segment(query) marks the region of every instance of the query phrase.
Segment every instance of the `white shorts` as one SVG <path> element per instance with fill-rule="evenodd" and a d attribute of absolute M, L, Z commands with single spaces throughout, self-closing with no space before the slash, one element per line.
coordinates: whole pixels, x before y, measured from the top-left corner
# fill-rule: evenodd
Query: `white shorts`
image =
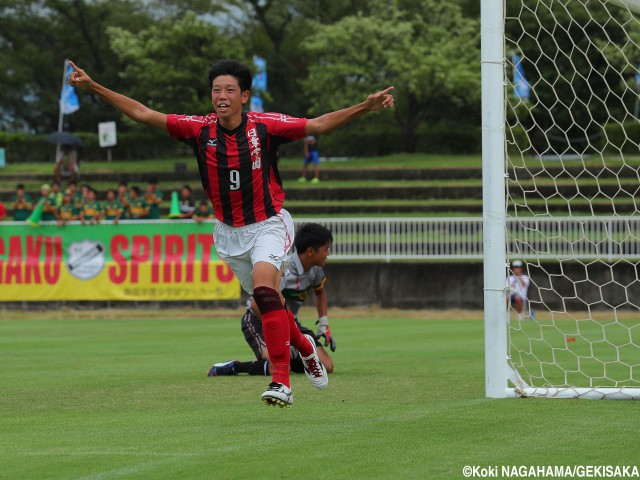
<path fill-rule="evenodd" d="M 272 264 L 279 270 L 283 268 L 287 252 L 292 247 L 294 235 L 294 225 L 290 214 L 284 208 L 278 214 L 260 222 L 240 227 L 233 227 L 217 221 L 214 230 L 214 244 L 219 257 L 227 263 L 240 282 L 243 289 L 249 294 L 253 293 L 252 277 L 253 265 L 258 262 L 266 262 Z"/>

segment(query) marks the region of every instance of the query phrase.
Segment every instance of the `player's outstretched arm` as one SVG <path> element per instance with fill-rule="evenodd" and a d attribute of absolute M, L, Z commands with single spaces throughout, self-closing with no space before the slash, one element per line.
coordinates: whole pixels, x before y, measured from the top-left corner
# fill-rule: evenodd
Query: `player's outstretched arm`
<path fill-rule="evenodd" d="M 328 113 L 316 118 L 309 119 L 306 126 L 306 135 L 319 135 L 327 133 L 351 122 L 357 118 L 367 113 L 385 108 L 392 108 L 394 104 L 394 99 L 391 93 L 394 87 L 388 87 L 388 88 L 373 94 L 369 95 L 365 101 L 356 105 L 340 110 Z"/>
<path fill-rule="evenodd" d="M 70 61 L 70 63 L 74 71 L 69 75 L 68 82 L 71 86 L 96 94 L 124 114 L 136 122 L 146 124 L 158 128 L 166 130 L 167 126 L 166 121 L 166 114 L 152 110 L 139 102 L 109 89 L 92 80 L 88 74 Z"/>

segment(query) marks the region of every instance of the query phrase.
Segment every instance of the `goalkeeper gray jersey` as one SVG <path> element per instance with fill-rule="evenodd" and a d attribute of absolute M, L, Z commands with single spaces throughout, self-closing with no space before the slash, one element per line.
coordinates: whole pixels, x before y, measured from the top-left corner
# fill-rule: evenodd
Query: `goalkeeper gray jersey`
<path fill-rule="evenodd" d="M 280 288 L 289 308 L 297 319 L 298 312 L 302 304 L 306 299 L 308 291 L 312 289 L 318 293 L 323 289 L 326 278 L 323 268 L 318 266 L 312 267 L 305 273 L 298 254 L 294 252 L 289 261 L 289 267 L 280 282 Z"/>

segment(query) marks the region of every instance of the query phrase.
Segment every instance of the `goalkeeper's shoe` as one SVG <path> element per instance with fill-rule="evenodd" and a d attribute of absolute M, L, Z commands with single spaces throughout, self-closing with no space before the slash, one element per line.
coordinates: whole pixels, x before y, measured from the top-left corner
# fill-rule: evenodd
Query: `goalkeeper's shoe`
<path fill-rule="evenodd" d="M 235 369 L 235 365 L 236 361 L 231 359 L 230 361 L 219 363 L 214 364 L 210 369 L 207 374 L 209 377 L 214 376 L 224 376 L 239 375 Z"/>
<path fill-rule="evenodd" d="M 266 392 L 265 390 L 261 397 L 263 402 L 268 406 L 278 406 L 282 408 L 289 407 L 293 404 L 293 398 L 291 390 L 283 384 L 275 382 L 271 382 Z"/>
<path fill-rule="evenodd" d="M 313 348 L 313 353 L 307 357 L 301 357 L 304 367 L 305 373 L 310 382 L 318 389 L 323 389 L 327 387 L 329 382 L 328 375 L 324 366 L 320 361 L 317 353 L 315 341 L 311 335 L 307 334 L 305 336 Z"/>

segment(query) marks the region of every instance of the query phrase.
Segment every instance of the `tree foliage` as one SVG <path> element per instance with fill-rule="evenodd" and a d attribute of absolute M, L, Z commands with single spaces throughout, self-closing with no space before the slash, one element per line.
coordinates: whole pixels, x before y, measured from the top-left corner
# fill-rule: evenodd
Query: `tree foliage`
<path fill-rule="evenodd" d="M 56 130 L 58 121 L 58 100 L 62 84 L 64 60 L 69 57 L 114 88 L 118 88 L 120 83 L 114 66 L 117 60 L 109 44 L 105 29 L 110 25 L 118 24 L 134 33 L 149 21 L 141 3 L 133 0 L 1 0 L 0 5 L 0 67 L 4 73 L 0 78 L 0 128 L 41 132 Z M 83 104 L 83 108 L 72 116 L 66 117 L 71 127 L 94 123 L 95 116 L 106 111 L 105 106 L 90 102 Z"/>
<path fill-rule="evenodd" d="M 480 85 L 479 66 L 479 30 L 477 21 L 463 17 L 457 4 L 432 0 L 417 0 L 412 2 L 414 8 L 410 10 L 400 8 L 396 2 L 374 2 L 369 12 L 349 16 L 331 25 L 316 25 L 315 32 L 303 43 L 309 55 L 314 60 L 309 69 L 309 76 L 304 82 L 305 90 L 313 100 L 312 111 L 316 113 L 343 107 L 354 102 L 364 100 L 363 95 L 390 85 L 394 85 L 397 102 L 396 118 L 405 133 L 403 149 L 410 152 L 415 149 L 417 127 L 423 122 L 435 123 L 464 112 L 478 114 Z"/>
<path fill-rule="evenodd" d="M 507 1 L 506 33 L 509 40 L 506 45 L 507 55 L 514 52 L 522 56 L 522 64 L 527 80 L 532 87 L 530 103 L 519 107 L 517 113 L 529 135 L 536 153 L 584 152 L 602 132 L 602 125 L 609 121 L 620 123 L 626 121 L 633 110 L 637 95 L 634 78 L 640 58 L 638 47 L 640 40 L 639 22 L 630 19 L 628 10 L 614 3 L 537 0 Z"/>
<path fill-rule="evenodd" d="M 110 27 L 108 33 L 111 39 L 111 45 L 123 68 L 119 76 L 125 81 L 124 93 L 159 111 L 191 114 L 211 112 L 210 88 L 208 84 L 208 71 L 212 63 L 223 58 L 237 58 L 246 62 L 244 50 L 239 40 L 227 34 L 218 27 L 204 22 L 190 12 L 177 18 L 167 17 L 135 34 L 119 27 Z"/>

